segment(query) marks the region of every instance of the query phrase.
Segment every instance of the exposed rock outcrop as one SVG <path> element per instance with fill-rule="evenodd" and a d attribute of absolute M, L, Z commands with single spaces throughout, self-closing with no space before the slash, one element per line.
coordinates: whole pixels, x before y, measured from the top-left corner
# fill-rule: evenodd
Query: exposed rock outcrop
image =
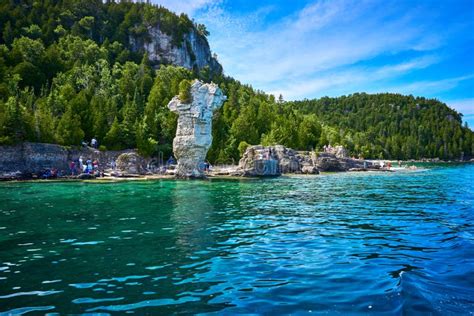
<path fill-rule="evenodd" d="M 100 169 L 104 169 L 111 166 L 112 162 L 116 160 L 119 155 L 125 152 L 130 152 L 130 150 L 116 151 L 99 151 L 89 147 L 66 147 L 54 144 L 38 143 L 32 143 L 26 142 L 12 146 L 0 146 L 0 179 L 26 179 L 30 178 L 46 169 L 56 169 L 62 173 L 67 175 L 69 168 L 68 164 L 71 160 L 77 162 L 79 157 L 83 157 L 84 161 L 88 159 L 94 160 L 98 160 Z"/>
<path fill-rule="evenodd" d="M 221 107 L 226 98 L 220 89 L 216 84 L 205 84 L 201 81 L 195 80 L 192 85 L 190 91 L 192 98 L 192 103 L 184 103 L 176 96 L 168 103 L 168 108 L 179 115 L 176 136 L 173 141 L 173 150 L 178 162 L 178 165 L 176 173 L 177 177 L 187 178 L 190 177 L 204 177 L 205 159 L 212 142 L 212 116 L 214 111 Z"/>
<path fill-rule="evenodd" d="M 150 61 L 161 64 L 170 64 L 184 67 L 190 69 L 196 68 L 200 70 L 208 66 L 211 72 L 218 73 L 222 73 L 222 67 L 212 53 L 206 38 L 198 34 L 196 30 L 192 29 L 189 33 L 184 34 L 183 39 L 179 46 L 174 45 L 172 36 L 165 33 L 161 30 L 159 26 L 148 27 L 148 35 L 149 41 L 139 40 L 131 36 L 130 41 L 135 51 L 141 50 L 147 52 Z"/>
<path fill-rule="evenodd" d="M 129 153 L 124 153 L 118 156 L 116 160 L 116 166 L 119 171 L 125 174 L 146 174 L 146 164 L 144 159 L 136 153 L 131 152 Z"/>
<path fill-rule="evenodd" d="M 239 168 L 244 176 L 277 176 L 283 173 L 300 173 L 301 169 L 300 162 L 296 153 L 293 149 L 287 148 L 281 145 L 269 146 L 256 145 L 256 146 L 249 146 L 239 162 Z"/>
<path fill-rule="evenodd" d="M 316 152 L 298 152 L 290 148 L 287 148 L 281 145 L 269 146 L 256 145 L 248 147 L 240 160 L 238 169 L 241 175 L 246 176 L 276 176 L 281 174 L 292 173 L 317 174 L 321 171 L 348 171 L 352 169 L 366 170 L 374 167 L 373 163 L 367 161 L 348 158 L 347 150 L 343 147 L 339 146 L 332 148 L 330 152 L 314 153 Z M 274 164 L 276 168 L 271 168 Z"/>
<path fill-rule="evenodd" d="M 279 176 L 281 173 L 280 169 L 278 165 L 278 160 L 273 149 L 274 148 L 258 145 L 248 147 L 239 162 L 239 170 L 243 176 Z"/>

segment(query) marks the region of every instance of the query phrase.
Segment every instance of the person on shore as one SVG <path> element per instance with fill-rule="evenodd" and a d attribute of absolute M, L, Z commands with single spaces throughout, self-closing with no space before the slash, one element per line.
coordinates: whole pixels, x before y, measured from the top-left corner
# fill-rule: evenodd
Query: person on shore
<path fill-rule="evenodd" d="M 171 155 L 167 161 L 167 165 L 172 165 L 176 164 L 176 162 L 173 156 Z"/>
<path fill-rule="evenodd" d="M 81 173 L 85 171 L 84 170 L 83 158 L 84 157 L 80 156 L 78 161 L 79 163 L 79 169 Z"/>
<path fill-rule="evenodd" d="M 116 168 L 116 164 L 115 160 L 112 160 L 111 162 L 111 166 L 112 170 L 115 170 Z"/>
<path fill-rule="evenodd" d="M 91 146 L 96 149 L 98 148 L 98 142 L 96 138 L 94 136 L 91 141 Z"/>
<path fill-rule="evenodd" d="M 76 165 L 74 161 L 71 161 L 69 165 L 70 170 L 70 174 L 73 176 L 74 175 L 76 175 Z"/>
<path fill-rule="evenodd" d="M 96 159 L 92 162 L 93 166 L 93 170 L 98 170 L 99 167 L 99 163 L 97 159 Z"/>
<path fill-rule="evenodd" d="M 391 168 L 391 164 L 390 160 L 387 164 L 387 169 L 390 170 Z"/>
<path fill-rule="evenodd" d="M 92 161 L 90 158 L 86 161 L 87 168 L 86 166 L 87 173 L 90 173 L 88 174 L 92 173 L 93 170 Z"/>

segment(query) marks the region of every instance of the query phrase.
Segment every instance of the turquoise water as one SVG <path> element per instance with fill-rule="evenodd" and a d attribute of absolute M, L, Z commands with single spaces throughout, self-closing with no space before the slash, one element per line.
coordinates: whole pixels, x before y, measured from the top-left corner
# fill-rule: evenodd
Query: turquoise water
<path fill-rule="evenodd" d="M 313 176 L 285 177 L 266 180 L 161 181 L 106 183 L 55 182 L 45 183 L 0 183 L 0 312 L 19 314 L 31 312 L 35 314 L 123 313 L 150 314 L 188 313 L 323 314 L 468 314 L 474 312 L 474 165 L 465 164 L 400 173 L 348 173 Z"/>

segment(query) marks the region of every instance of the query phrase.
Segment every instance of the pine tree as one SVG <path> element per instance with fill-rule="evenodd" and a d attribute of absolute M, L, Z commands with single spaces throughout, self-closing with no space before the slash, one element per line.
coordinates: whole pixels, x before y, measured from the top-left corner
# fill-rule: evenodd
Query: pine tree
<path fill-rule="evenodd" d="M 81 128 L 81 121 L 79 115 L 74 113 L 71 107 L 68 107 L 67 111 L 63 115 L 59 121 L 58 125 L 56 129 L 56 138 L 60 144 L 65 145 L 79 145 L 83 141 L 85 136 L 84 132 Z"/>
<path fill-rule="evenodd" d="M 122 149 L 122 145 L 123 133 L 117 117 L 115 117 L 114 121 L 111 126 L 105 137 L 104 142 L 108 149 L 117 150 Z"/>

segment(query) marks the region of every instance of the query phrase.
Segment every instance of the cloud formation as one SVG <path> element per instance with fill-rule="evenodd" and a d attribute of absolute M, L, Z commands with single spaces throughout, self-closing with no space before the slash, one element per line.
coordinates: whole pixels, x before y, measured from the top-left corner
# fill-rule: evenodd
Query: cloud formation
<path fill-rule="evenodd" d="M 207 8 L 210 5 L 220 2 L 215 0 L 151 0 L 152 3 L 160 5 L 178 14 L 185 13 L 192 16 L 199 10 Z"/>
<path fill-rule="evenodd" d="M 431 87 L 438 87 L 444 91 L 453 88 L 455 84 L 469 80 L 453 80 L 449 78 L 465 77 L 466 74 L 446 74 L 445 78 L 433 77 L 427 78 L 409 77 L 428 68 L 432 69 L 452 54 L 445 49 L 454 31 L 460 32 L 467 27 L 462 19 L 459 23 L 444 20 L 445 25 L 436 24 L 444 9 L 441 5 L 435 8 L 429 2 L 416 5 L 410 2 L 372 1 L 320 0 L 310 3 L 298 10 L 290 11 L 282 16 L 275 16 L 275 6 L 256 7 L 253 11 L 241 13 L 229 10 L 225 2 L 200 11 L 196 18 L 200 23 L 206 24 L 211 32 L 210 41 L 212 49 L 217 53 L 226 73 L 259 89 L 277 94 L 282 93 L 286 99 L 296 99 L 345 94 L 361 91 L 390 91 L 404 93 L 427 90 Z"/>

